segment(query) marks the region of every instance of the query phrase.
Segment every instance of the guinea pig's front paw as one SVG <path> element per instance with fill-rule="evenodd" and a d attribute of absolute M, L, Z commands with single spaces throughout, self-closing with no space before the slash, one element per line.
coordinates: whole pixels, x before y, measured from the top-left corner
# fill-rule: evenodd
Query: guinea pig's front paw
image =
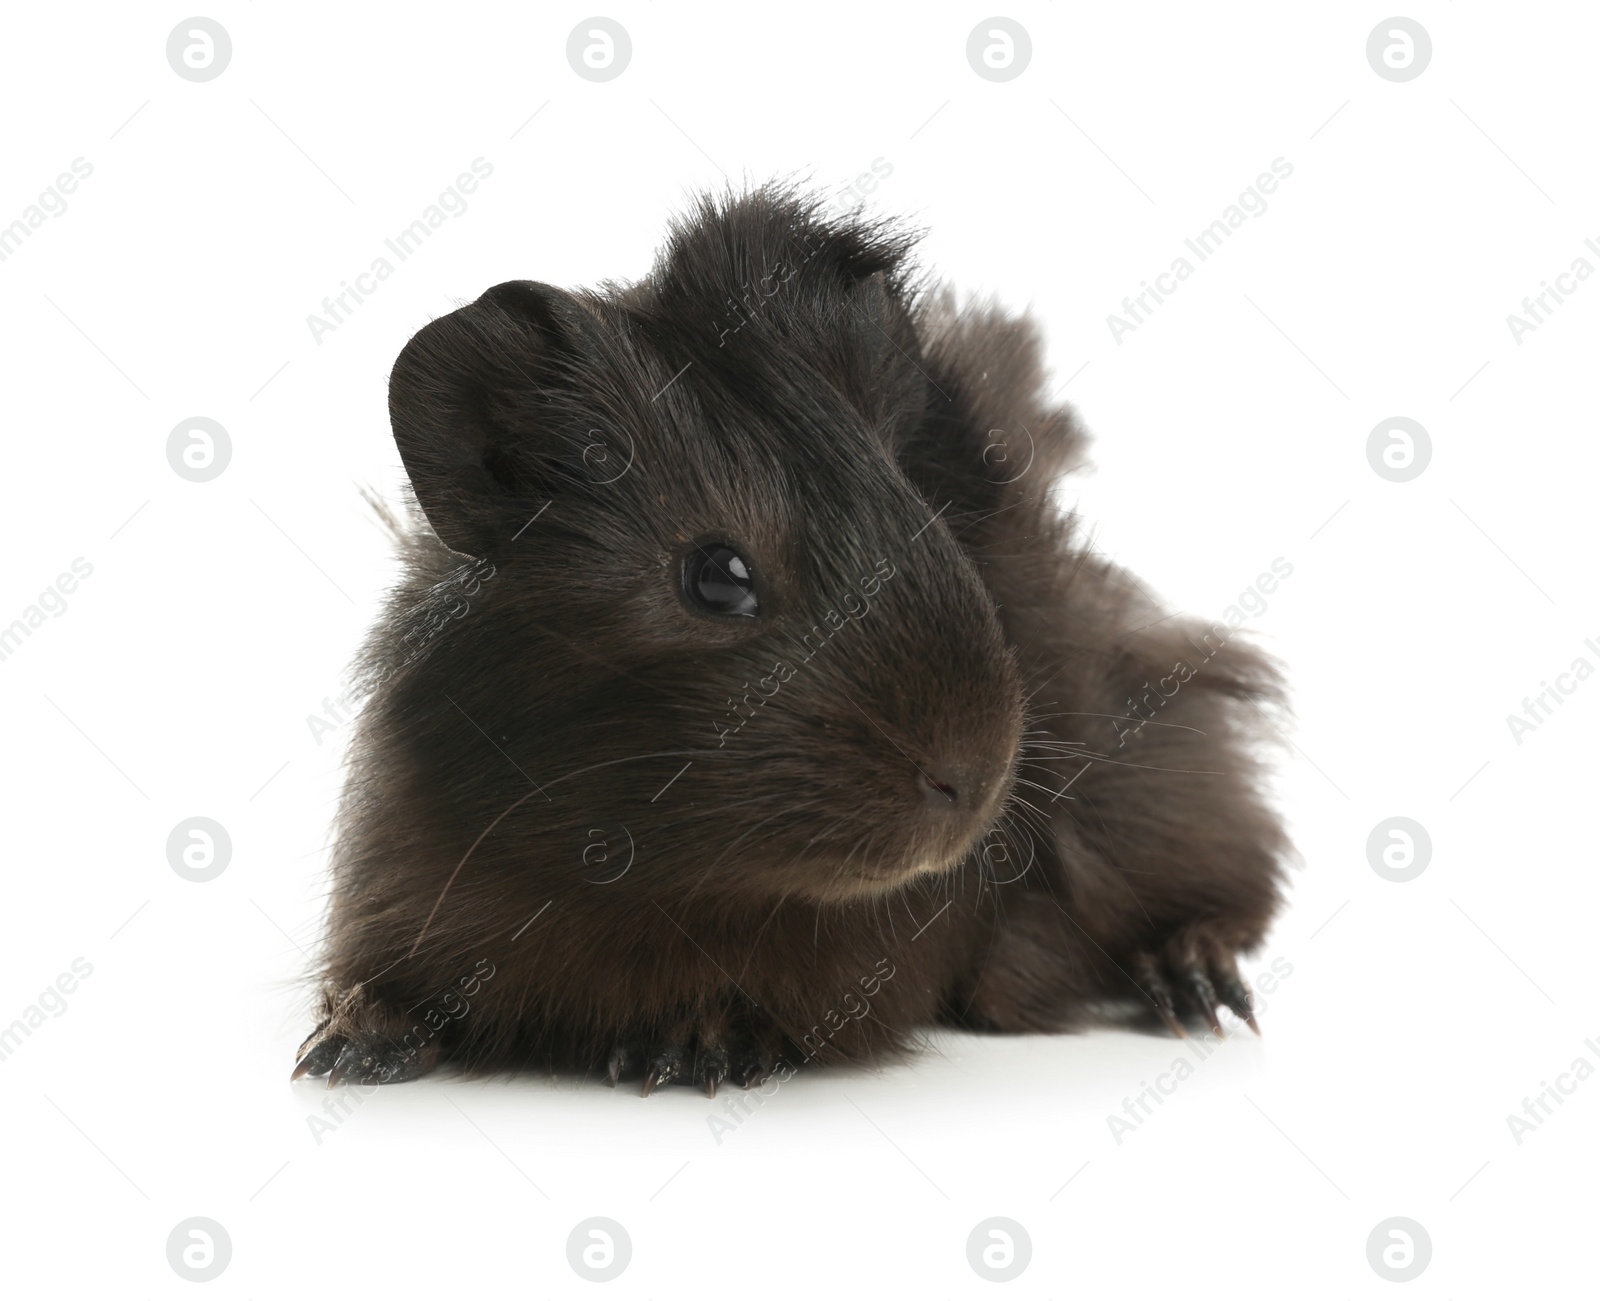
<path fill-rule="evenodd" d="M 430 1073 L 440 1058 L 440 1041 L 430 1031 L 417 1027 L 406 1033 L 399 1028 L 408 1023 L 382 1002 L 370 996 L 359 983 L 341 996 L 325 994 L 324 1010 L 327 1015 L 300 1047 L 290 1081 L 327 1075 L 329 1089 L 345 1079 L 358 1084 L 401 1083 Z M 422 1040 L 416 1047 L 407 1041 L 414 1035 Z"/>
<path fill-rule="evenodd" d="M 359 1032 L 348 1035 L 329 1029 L 326 1024 L 317 1029 L 301 1046 L 290 1080 L 327 1075 L 329 1089 L 346 1079 L 358 1084 L 402 1083 L 429 1073 L 437 1065 L 438 1047 L 436 1041 L 416 1050 L 379 1034 Z"/>
<path fill-rule="evenodd" d="M 677 1080 L 703 1088 L 708 1097 L 714 1097 L 720 1084 L 728 1078 L 747 1089 L 758 1085 L 772 1073 L 782 1053 L 784 1040 L 771 1027 L 747 1017 L 731 1028 L 722 1018 L 709 1017 L 698 1020 L 682 1020 L 666 1031 L 619 1037 L 607 1060 L 608 1081 L 613 1087 L 623 1078 L 643 1075 L 641 1096 L 648 1097 L 658 1085 Z"/>
<path fill-rule="evenodd" d="M 1152 952 L 1146 950 L 1135 954 L 1130 975 L 1163 1023 L 1178 1037 L 1185 1037 L 1184 1020 L 1198 1016 L 1220 1038 L 1223 1033 L 1217 1005 L 1226 1006 L 1260 1035 L 1248 988 L 1240 977 L 1236 962 L 1236 945 L 1222 938 L 1214 924 L 1201 922 L 1183 928 Z"/>

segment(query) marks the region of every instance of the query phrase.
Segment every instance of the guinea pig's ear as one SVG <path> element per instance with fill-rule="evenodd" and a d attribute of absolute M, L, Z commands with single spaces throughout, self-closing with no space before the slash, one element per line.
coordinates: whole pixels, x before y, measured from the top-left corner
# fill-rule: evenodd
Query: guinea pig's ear
<path fill-rule="evenodd" d="M 552 389 L 582 359 L 593 321 L 571 293 L 535 281 L 512 281 L 493 287 L 476 301 L 430 323 L 408 341 L 390 376 L 389 405 L 394 438 L 420 505 L 440 539 L 453 550 L 477 557 L 492 552 L 526 522 L 542 486 L 532 480 L 539 457 L 531 444 Z"/>
<path fill-rule="evenodd" d="M 903 290 L 881 269 L 846 286 L 845 329 L 841 340 L 844 387 L 866 418 L 891 441 L 898 426 L 918 423 L 926 401 L 927 380 L 920 361 L 921 350 L 915 324 Z"/>

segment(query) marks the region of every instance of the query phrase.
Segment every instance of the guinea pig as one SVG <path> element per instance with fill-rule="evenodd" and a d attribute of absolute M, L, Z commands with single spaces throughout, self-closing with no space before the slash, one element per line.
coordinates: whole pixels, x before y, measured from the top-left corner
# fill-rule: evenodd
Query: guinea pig
<path fill-rule="evenodd" d="M 592 292 L 511 280 L 426 326 L 400 352 L 388 388 L 393 433 L 414 497 L 408 520 L 394 517 L 403 572 L 357 662 L 358 715 L 336 830 L 318 1022 L 292 1073 L 367 1083 L 412 1080 L 445 1061 L 472 1073 L 536 1067 L 640 1080 L 644 1095 L 666 1081 L 749 1086 L 810 1064 L 876 1064 L 909 1050 L 933 1026 L 1048 1033 L 1131 1016 L 1180 1035 L 1198 1022 L 1221 1035 L 1220 1007 L 1256 1027 L 1236 958 L 1258 947 L 1282 897 L 1286 836 L 1263 794 L 1262 712 L 1281 702 L 1280 670 L 1231 629 L 1173 617 L 1088 542 L 1053 490 L 1083 459 L 1086 438 L 1072 414 L 1047 398 L 1041 340 L 1030 321 L 983 302 L 961 304 L 914 266 L 915 233 L 777 183 L 699 199 L 675 225 L 648 276 Z"/>

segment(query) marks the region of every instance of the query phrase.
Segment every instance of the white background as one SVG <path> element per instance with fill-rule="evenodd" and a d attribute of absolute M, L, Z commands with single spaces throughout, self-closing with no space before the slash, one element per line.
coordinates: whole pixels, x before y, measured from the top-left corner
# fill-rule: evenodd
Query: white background
<path fill-rule="evenodd" d="M 1518 745 L 1505 719 L 1600 639 L 1594 584 L 1594 366 L 1600 284 L 1587 282 L 1519 344 L 1505 318 L 1600 238 L 1593 8 L 1418 4 L 1433 60 L 1415 81 L 1380 79 L 1364 51 L 1385 7 L 1011 5 L 1034 47 L 1023 75 L 993 84 L 966 63 L 967 34 L 992 11 L 968 5 L 613 5 L 634 49 L 619 79 L 589 83 L 565 59 L 577 7 L 270 4 L 208 8 L 233 38 L 232 63 L 212 82 L 181 80 L 164 57 L 179 8 L 9 6 L 0 56 L 0 224 L 16 219 L 80 156 L 94 172 L 0 267 L 6 471 L 0 625 L 20 616 L 77 556 L 94 571 L 0 667 L 8 819 L 0 1027 L 81 956 L 94 971 L 0 1066 L 5 1122 L 4 1290 L 12 1296 L 193 1296 L 166 1260 L 169 1231 L 192 1215 L 224 1225 L 233 1259 L 204 1296 L 592 1295 L 566 1258 L 567 1234 L 590 1215 L 624 1225 L 633 1260 L 606 1296 L 1113 1296 L 1389 1296 L 1367 1256 L 1368 1233 L 1394 1215 L 1425 1226 L 1433 1259 L 1403 1296 L 1498 1297 L 1591 1289 L 1600 1080 L 1587 1080 L 1519 1144 L 1506 1119 L 1580 1057 L 1599 1067 L 1591 749 L 1600 682 L 1591 678 Z M 398 486 L 384 381 L 402 343 L 428 319 L 510 277 L 577 285 L 643 274 L 669 214 L 697 187 L 799 172 L 834 194 L 879 158 L 893 168 L 870 201 L 928 227 L 924 258 L 952 281 L 1038 315 L 1058 382 L 1096 435 L 1097 472 L 1072 488 L 1108 551 L 1182 607 L 1215 618 L 1278 556 L 1295 567 L 1253 626 L 1291 669 L 1298 720 L 1279 791 L 1303 856 L 1289 905 L 1252 970 L 1293 966 L 1264 1009 L 1265 1040 L 1237 1033 L 1119 1144 L 1107 1120 L 1181 1054 L 1175 1040 L 1111 1031 L 1049 1040 L 945 1037 L 901 1069 L 798 1078 L 717 1142 L 707 1122 L 723 1101 L 538 1078 L 465 1083 L 444 1075 L 377 1092 L 326 1133 L 320 1083 L 286 1081 L 308 1014 L 300 979 L 317 936 L 343 729 L 317 745 L 306 722 L 332 694 L 393 568 L 356 485 Z M 305 321 L 479 156 L 494 167 L 467 207 L 320 343 Z M 1107 318 L 1280 156 L 1294 174 L 1144 325 L 1116 342 Z M 219 879 L 194 885 L 168 867 L 167 833 L 195 814 L 223 823 L 234 851 Z M 1367 464 L 1368 432 L 1398 414 L 1430 431 L 1433 460 L 1412 482 L 1388 483 Z M 1368 865 L 1368 833 L 1396 814 L 1426 826 L 1434 853 L 1420 878 L 1396 885 Z M 167 465 L 168 433 L 193 415 L 221 422 L 234 451 L 220 478 L 191 484 Z M 1024 1226 L 1033 1258 L 1014 1283 L 987 1282 L 967 1264 L 967 1234 L 993 1215 Z"/>

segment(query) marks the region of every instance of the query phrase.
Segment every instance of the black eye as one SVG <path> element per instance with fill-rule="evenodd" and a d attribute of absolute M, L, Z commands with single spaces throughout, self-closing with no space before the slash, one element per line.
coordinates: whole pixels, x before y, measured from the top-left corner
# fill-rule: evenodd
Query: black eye
<path fill-rule="evenodd" d="M 684 575 L 685 589 L 691 602 L 710 613 L 735 616 L 755 616 L 759 609 L 750 566 L 738 552 L 724 544 L 707 544 L 696 548 L 686 558 Z"/>

